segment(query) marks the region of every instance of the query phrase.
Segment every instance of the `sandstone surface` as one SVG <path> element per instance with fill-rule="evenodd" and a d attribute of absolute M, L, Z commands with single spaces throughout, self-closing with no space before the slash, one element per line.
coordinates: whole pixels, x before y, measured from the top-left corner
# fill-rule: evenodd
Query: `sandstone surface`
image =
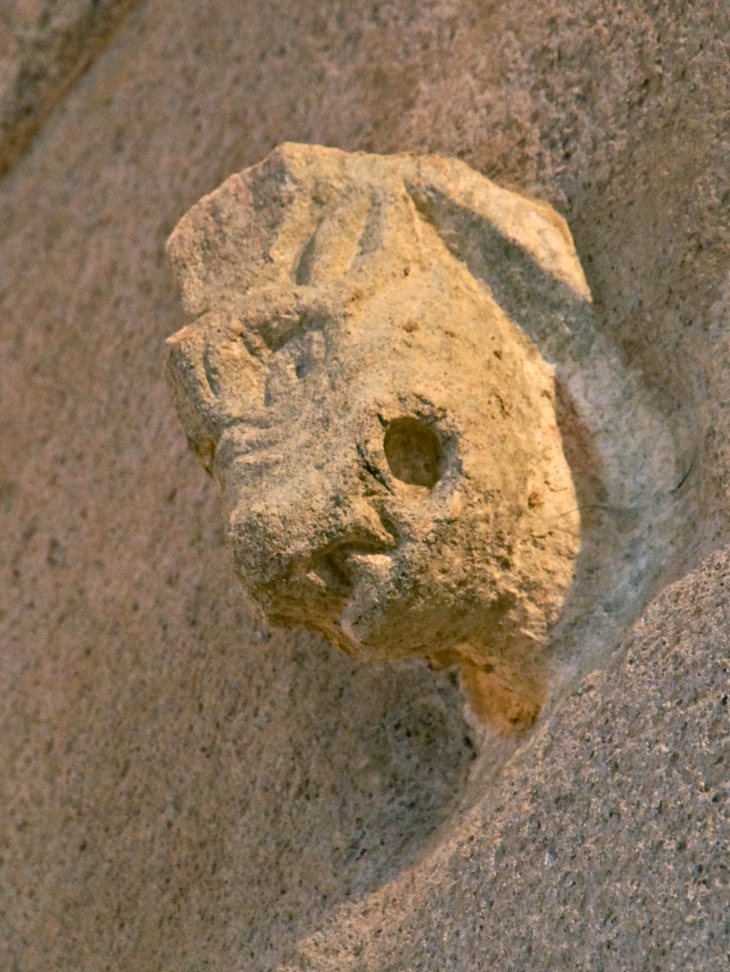
<path fill-rule="evenodd" d="M 356 659 L 374 661 L 422 656 L 441 668 L 456 664 L 476 716 L 504 733 L 531 727 L 547 694 L 550 671 L 547 642 L 571 584 L 580 540 L 579 504 L 556 416 L 554 370 L 452 251 L 483 248 L 498 234 L 506 253 L 491 270 L 495 277 L 515 276 L 510 247 L 537 264 L 557 291 L 551 308 L 553 329 L 563 328 L 577 304 L 590 314 L 590 296 L 565 223 L 550 207 L 495 187 L 459 161 L 417 156 L 379 156 L 285 143 L 259 165 L 232 177 L 193 208 L 178 225 L 167 246 L 191 321 L 168 340 L 171 389 L 191 447 L 223 487 L 235 567 L 249 595 L 271 624 L 308 627 Z M 460 231 L 438 218 L 448 204 L 461 210 Z M 543 287 L 534 287 L 535 318 L 545 315 Z"/>
<path fill-rule="evenodd" d="M 141 0 L 0 184 L 0 939 L 4 969 L 727 969 L 728 889 L 727 532 L 730 481 L 729 9 L 711 0 L 694 4 L 579 0 L 204 3 Z M 622 393 L 596 403 L 589 442 L 622 427 L 657 428 L 662 434 L 619 437 L 603 449 L 614 487 L 585 506 L 582 527 L 597 538 L 577 584 L 600 593 L 590 631 L 589 668 L 568 674 L 536 730 L 511 758 L 511 743 L 476 737 L 448 672 L 430 672 L 421 661 L 395 661 L 386 671 L 354 663 L 317 636 L 262 627 L 242 600 L 222 537 L 218 491 L 187 452 L 158 364 L 166 339 L 180 324 L 177 297 L 162 254 L 177 221 L 204 195 L 284 142 L 458 157 L 491 180 L 551 203 L 567 220 L 594 299 L 597 340 Z M 570 377 L 576 403 L 582 378 L 593 367 L 587 342 Z M 635 443 L 621 497 L 620 441 Z"/>
<path fill-rule="evenodd" d="M 0 3 L 0 174 L 4 174 L 74 83 L 99 52 L 117 24 L 133 4 L 133 0 L 6 0 Z"/>

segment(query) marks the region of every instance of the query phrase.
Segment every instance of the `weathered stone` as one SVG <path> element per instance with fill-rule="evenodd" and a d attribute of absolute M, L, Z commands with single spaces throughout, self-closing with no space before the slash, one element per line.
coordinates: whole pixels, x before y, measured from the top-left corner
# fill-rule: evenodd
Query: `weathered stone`
<path fill-rule="evenodd" d="M 134 4 L 135 0 L 49 0 L 5 0 L 0 6 L 0 175 L 4 174 L 66 93 L 99 52 L 122 17 Z"/>
<path fill-rule="evenodd" d="M 147 1 L 136 9 L 0 186 L 0 765 L 0 965 L 4 972 L 270 971 L 282 966 L 328 972 L 557 972 L 727 972 L 728 923 L 728 548 L 730 520 L 730 209 L 727 204 L 730 5 L 715 2 L 628 4 L 621 0 L 507 0 L 495 5 L 463 0 L 272 0 L 268 3 Z M 631 568 L 622 584 L 604 583 L 591 601 L 613 628 L 595 639 L 592 669 L 544 708 L 544 721 L 499 772 L 483 748 L 477 760 L 450 675 L 409 660 L 378 667 L 353 662 L 313 634 L 266 631 L 246 609 L 223 543 L 219 490 L 188 454 L 160 369 L 161 351 L 181 315 L 162 256 L 166 237 L 195 200 L 287 139 L 383 153 L 407 150 L 457 156 L 491 178 L 554 202 L 569 222 L 595 301 L 595 334 L 614 345 L 616 360 L 650 390 L 679 446 L 676 463 L 650 434 L 622 466 L 619 436 L 613 480 L 621 484 L 643 456 L 660 493 L 696 501 L 700 513 L 688 538 L 671 535 L 657 574 L 630 536 L 641 500 L 654 537 L 662 507 L 649 486 L 582 501 L 582 543 L 572 591 L 591 591 L 594 566 L 614 568 L 616 544 L 600 541 L 591 571 L 582 568 L 594 519 L 619 510 L 616 533 Z M 616 392 L 617 406 L 589 425 L 593 443 L 617 427 L 644 428 L 612 365 L 602 387 Z M 550 351 L 526 332 L 565 379 Z"/>
<path fill-rule="evenodd" d="M 508 279 L 518 259 L 530 259 L 566 289 L 565 303 L 591 300 L 567 227 L 552 208 L 497 187 L 458 161 L 431 157 L 354 155 L 322 147 L 287 144 L 204 199 L 181 221 L 168 243 L 168 254 L 180 280 L 186 309 L 195 320 L 168 340 L 172 393 L 192 447 L 223 487 L 236 568 L 249 594 L 272 624 L 309 627 L 355 658 L 374 661 L 421 656 L 439 665 L 459 664 L 466 693 L 479 717 L 504 731 L 531 726 L 544 699 L 549 673 L 545 645 L 572 579 L 579 542 L 579 505 L 556 419 L 553 369 L 452 250 L 479 247 L 496 234 L 504 240 L 504 253 L 492 272 Z M 434 200 L 460 207 L 461 217 L 447 229 L 439 220 Z"/>

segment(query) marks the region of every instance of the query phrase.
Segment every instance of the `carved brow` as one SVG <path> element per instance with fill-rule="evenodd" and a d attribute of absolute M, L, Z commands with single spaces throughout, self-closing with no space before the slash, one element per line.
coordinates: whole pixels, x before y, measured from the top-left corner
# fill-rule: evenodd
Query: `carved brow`
<path fill-rule="evenodd" d="M 322 328 L 331 321 L 336 314 L 336 310 L 330 301 L 325 298 L 303 299 L 288 294 L 288 299 L 278 305 L 272 301 L 267 301 L 247 310 L 243 316 L 243 323 L 249 333 L 259 334 L 271 352 L 278 351 L 291 341 L 310 331 Z"/>

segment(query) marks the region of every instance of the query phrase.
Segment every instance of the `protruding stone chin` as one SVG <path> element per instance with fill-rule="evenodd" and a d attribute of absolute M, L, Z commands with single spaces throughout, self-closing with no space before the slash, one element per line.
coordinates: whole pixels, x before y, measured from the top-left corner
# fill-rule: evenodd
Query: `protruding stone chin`
<path fill-rule="evenodd" d="M 421 656 L 438 665 L 457 665 L 476 716 L 503 732 L 531 726 L 544 699 L 549 672 L 546 642 L 570 586 L 581 533 L 578 503 L 555 418 L 553 371 L 495 298 L 502 294 L 553 325 L 591 299 L 565 223 L 550 207 L 499 188 L 458 161 L 430 157 L 369 155 L 288 143 L 199 202 L 177 226 L 167 246 L 191 321 L 169 340 L 168 368 L 172 393 L 189 441 L 226 493 L 229 535 L 240 580 L 271 622 L 314 629 L 354 657 L 372 661 Z M 493 285 L 472 275 L 469 267 L 486 265 Z"/>

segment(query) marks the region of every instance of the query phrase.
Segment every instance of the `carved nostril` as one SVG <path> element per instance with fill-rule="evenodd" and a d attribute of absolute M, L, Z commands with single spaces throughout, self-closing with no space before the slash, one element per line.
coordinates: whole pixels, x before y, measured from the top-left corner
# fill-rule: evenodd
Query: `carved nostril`
<path fill-rule="evenodd" d="M 396 547 L 397 543 L 395 532 L 391 533 L 375 511 L 366 504 L 355 504 L 354 511 L 355 515 L 341 536 L 313 555 L 312 564 L 315 573 L 331 593 L 342 596 L 350 596 L 355 582 L 353 571 L 357 574 L 364 558 L 381 557 L 389 561 L 386 555 Z"/>
<path fill-rule="evenodd" d="M 424 486 L 430 489 L 440 480 L 442 472 L 442 452 L 439 440 L 435 432 L 428 426 L 416 418 L 405 416 L 390 423 L 384 437 L 383 448 L 392 474 L 398 479 L 408 484 Z"/>

